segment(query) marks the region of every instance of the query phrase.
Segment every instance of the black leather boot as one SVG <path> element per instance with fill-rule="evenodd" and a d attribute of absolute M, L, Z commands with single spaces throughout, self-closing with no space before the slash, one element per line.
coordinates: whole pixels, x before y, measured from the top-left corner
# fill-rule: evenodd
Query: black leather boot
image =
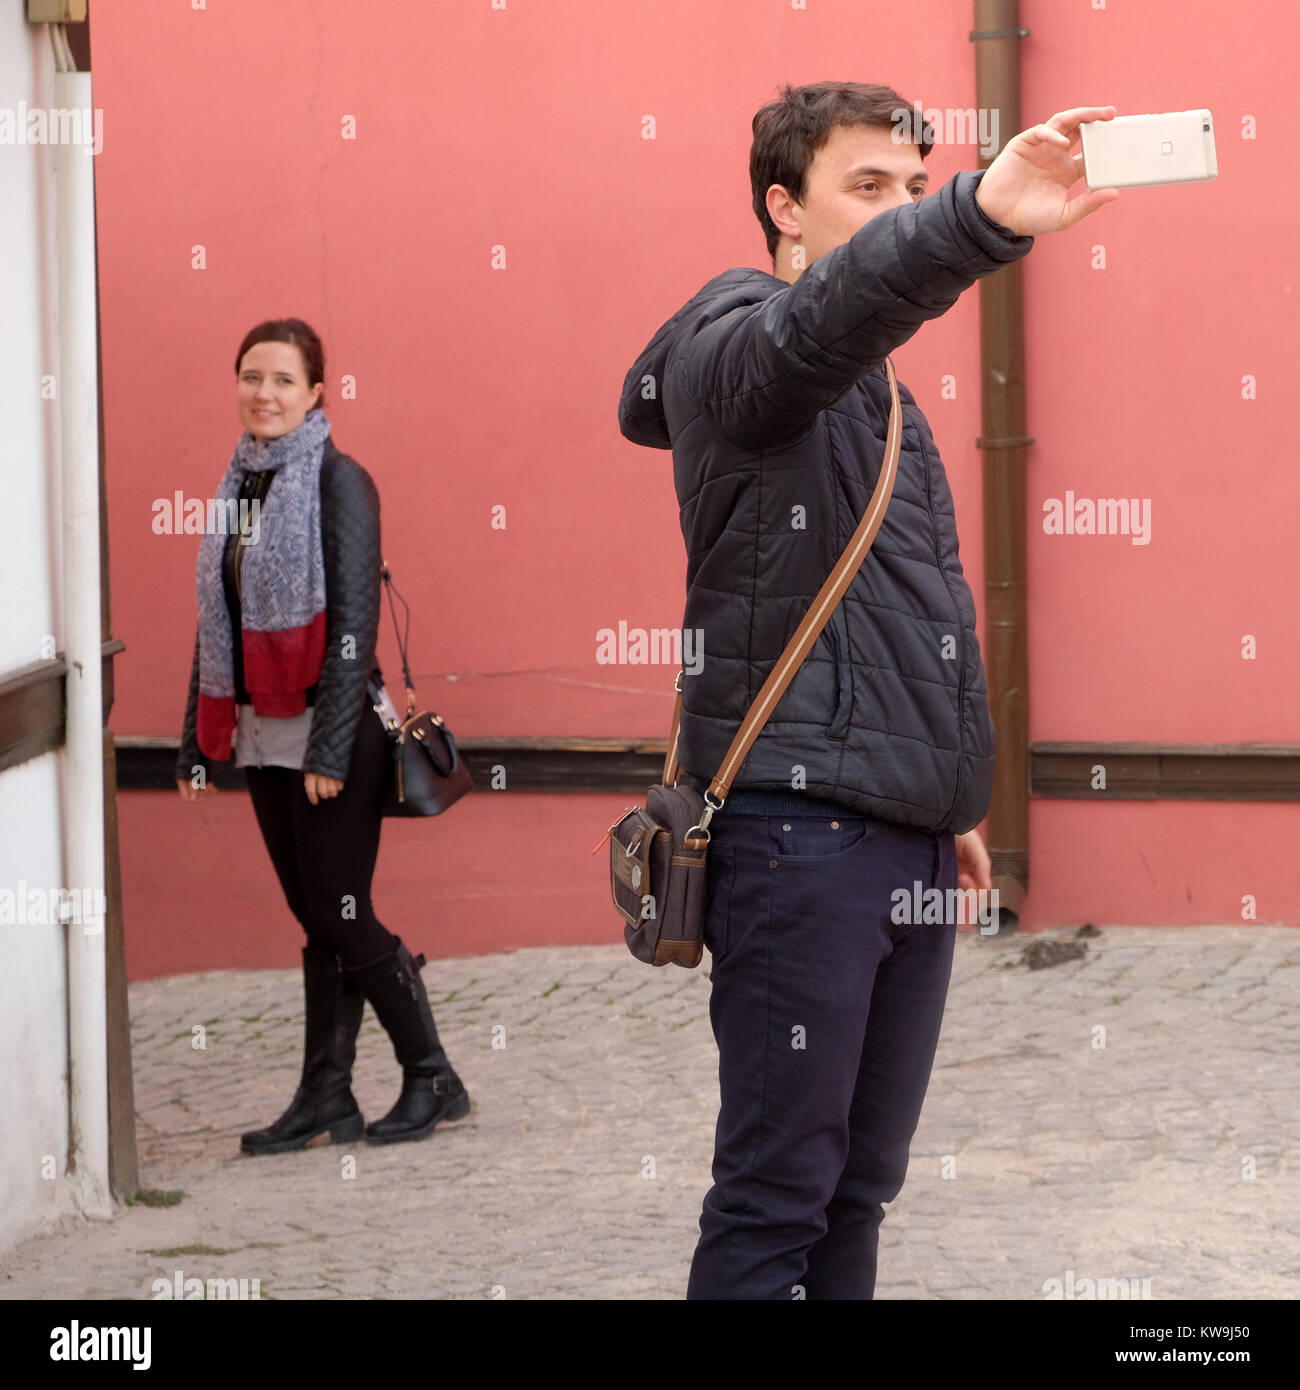
<path fill-rule="evenodd" d="M 372 1143 L 381 1144 L 420 1139 L 432 1133 L 438 1123 L 462 1118 L 470 1113 L 470 1098 L 441 1047 L 427 995 L 418 973 L 425 963 L 423 955 L 413 959 L 400 940 L 394 952 L 369 965 L 348 970 L 388 1033 L 403 1069 L 403 1086 L 398 1101 L 383 1118 L 365 1127 L 365 1137 Z"/>
<path fill-rule="evenodd" d="M 287 1111 L 268 1128 L 241 1136 L 241 1149 L 247 1154 L 268 1154 L 298 1150 L 327 1129 L 333 1143 L 351 1142 L 363 1136 L 364 1119 L 351 1090 L 351 1073 L 365 1001 L 332 952 L 310 944 L 302 951 L 306 1018 L 303 1074 L 294 1097 Z"/>

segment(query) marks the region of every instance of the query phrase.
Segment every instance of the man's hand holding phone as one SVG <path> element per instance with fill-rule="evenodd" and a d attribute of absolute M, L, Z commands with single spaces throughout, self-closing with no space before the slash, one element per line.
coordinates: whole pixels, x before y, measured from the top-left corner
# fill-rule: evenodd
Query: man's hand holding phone
<path fill-rule="evenodd" d="M 1001 151 L 984 174 L 976 191 L 976 200 L 988 217 L 1019 236 L 1038 236 L 1067 229 L 1120 196 L 1118 188 L 1086 190 L 1074 198 L 1067 197 L 1069 189 L 1084 177 L 1083 153 L 1071 155 L 1070 149 L 1081 140 L 1079 127 L 1082 123 L 1114 119 L 1116 106 L 1073 108 L 1016 135 Z"/>

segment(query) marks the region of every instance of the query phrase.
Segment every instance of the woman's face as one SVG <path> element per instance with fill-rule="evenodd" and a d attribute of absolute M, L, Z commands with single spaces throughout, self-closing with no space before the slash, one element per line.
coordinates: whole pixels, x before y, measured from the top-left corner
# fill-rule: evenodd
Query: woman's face
<path fill-rule="evenodd" d="M 295 344 L 280 342 L 262 342 L 252 346 L 243 356 L 237 383 L 237 400 L 241 424 L 259 440 L 266 441 L 285 435 L 301 425 L 307 412 L 314 407 L 323 390 L 323 383 L 309 386 L 302 353 Z"/>

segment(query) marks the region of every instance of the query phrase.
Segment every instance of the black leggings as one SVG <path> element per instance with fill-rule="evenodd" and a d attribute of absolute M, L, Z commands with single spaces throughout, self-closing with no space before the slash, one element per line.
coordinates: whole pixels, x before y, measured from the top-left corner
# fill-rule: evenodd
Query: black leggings
<path fill-rule="evenodd" d="M 312 806 L 305 793 L 303 772 L 283 767 L 246 768 L 247 782 L 260 830 L 289 906 L 312 943 L 330 949 L 347 966 L 364 966 L 396 950 L 399 942 L 374 916 L 370 895 L 382 824 L 379 802 L 390 742 L 368 702 L 362 714 L 343 791 Z"/>

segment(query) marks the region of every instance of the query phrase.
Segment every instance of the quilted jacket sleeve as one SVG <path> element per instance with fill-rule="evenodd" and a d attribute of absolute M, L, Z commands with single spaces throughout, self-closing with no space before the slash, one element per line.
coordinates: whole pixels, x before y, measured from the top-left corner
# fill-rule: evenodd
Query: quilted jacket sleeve
<path fill-rule="evenodd" d="M 368 473 L 352 459 L 338 453 L 321 468 L 321 527 L 326 590 L 326 650 L 316 692 L 313 720 L 301 770 L 345 780 L 360 718 L 367 706 L 366 685 L 374 666 L 380 613 L 380 524 L 378 492 Z"/>
<path fill-rule="evenodd" d="M 177 781 L 189 781 L 194 774 L 195 764 L 205 768 L 205 778 L 210 779 L 209 766 L 197 743 L 197 709 L 199 689 L 199 637 L 196 630 L 192 669 L 180 745 L 174 775 Z"/>
<path fill-rule="evenodd" d="M 682 361 L 686 388 L 725 436 L 742 447 L 770 447 L 798 436 L 825 409 L 929 320 L 941 316 L 974 281 L 1029 253 L 1034 238 L 1017 236 L 987 217 L 974 198 L 984 172 L 962 171 L 930 197 L 876 215 L 843 244 L 816 261 L 791 285 L 757 304 L 742 306 L 700 330 L 683 349 Z"/>

